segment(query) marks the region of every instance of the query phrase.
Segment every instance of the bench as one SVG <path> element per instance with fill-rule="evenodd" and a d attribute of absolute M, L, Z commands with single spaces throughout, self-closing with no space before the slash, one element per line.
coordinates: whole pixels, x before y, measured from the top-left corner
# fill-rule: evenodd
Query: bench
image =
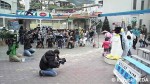
<path fill-rule="evenodd" d="M 128 56 L 125 56 L 124 59 L 136 66 L 136 67 L 140 69 L 148 74 L 150 74 L 150 67 L 149 67 L 142 63 Z M 137 56 L 137 58 L 138 58 L 138 57 Z M 145 60 L 145 62 L 146 62 L 146 61 Z"/>
<path fill-rule="evenodd" d="M 136 59 L 141 61 L 142 62 L 146 63 L 146 64 L 150 65 L 150 61 L 141 57 L 137 55 L 132 55 L 129 57 L 132 57 Z"/>
<path fill-rule="evenodd" d="M 138 48 L 137 51 L 137 56 L 139 52 L 140 49 L 143 53 L 142 52 L 142 57 L 144 57 L 145 55 L 145 58 L 147 54 L 149 57 L 148 59 L 150 60 L 150 50 L 149 50 L 145 48 Z"/>

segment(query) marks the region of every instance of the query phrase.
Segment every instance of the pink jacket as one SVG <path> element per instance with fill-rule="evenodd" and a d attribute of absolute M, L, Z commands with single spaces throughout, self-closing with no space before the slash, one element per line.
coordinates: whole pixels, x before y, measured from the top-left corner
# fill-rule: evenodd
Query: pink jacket
<path fill-rule="evenodd" d="M 103 46 L 106 50 L 106 48 L 110 48 L 110 46 L 111 42 L 109 41 L 104 41 L 102 45 L 102 48 Z"/>

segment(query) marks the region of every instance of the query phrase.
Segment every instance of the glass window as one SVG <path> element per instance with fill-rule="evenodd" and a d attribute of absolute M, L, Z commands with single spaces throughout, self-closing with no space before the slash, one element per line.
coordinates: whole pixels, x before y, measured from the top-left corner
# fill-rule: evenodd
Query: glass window
<path fill-rule="evenodd" d="M 1 8 L 6 9 L 12 10 L 11 9 L 11 5 L 8 3 L 0 0 L 0 4 Z"/>
<path fill-rule="evenodd" d="M 133 10 L 137 10 L 136 9 L 137 0 L 133 0 Z"/>
<path fill-rule="evenodd" d="M 142 0 L 141 3 L 141 10 L 144 10 L 144 0 Z"/>

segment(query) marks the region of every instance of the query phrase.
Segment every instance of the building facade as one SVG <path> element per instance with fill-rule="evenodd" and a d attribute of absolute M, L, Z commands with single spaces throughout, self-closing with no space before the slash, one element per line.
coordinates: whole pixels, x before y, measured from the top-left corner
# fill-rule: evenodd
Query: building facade
<path fill-rule="evenodd" d="M 124 12 L 132 11 L 141 10 L 145 10 L 150 9 L 150 0 L 96 0 L 95 3 L 97 3 L 102 2 L 103 4 L 103 6 L 99 9 L 101 9 L 103 14 L 111 13 Z M 132 25 L 132 22 L 133 20 L 136 21 L 136 25 L 138 28 L 142 26 L 141 25 L 145 24 L 148 30 L 149 33 L 150 31 L 150 13 L 145 14 L 132 15 L 128 15 L 112 16 L 108 16 L 108 18 L 111 29 L 114 29 L 112 28 L 114 23 L 118 25 L 121 25 L 121 22 L 124 21 L 125 21 L 125 24 L 126 26 L 130 24 Z M 104 18 L 104 17 L 101 18 L 103 22 Z"/>
<path fill-rule="evenodd" d="M 12 14 L 16 13 L 17 7 L 17 0 L 0 0 L 0 13 L 10 14 L 14 13 Z"/>
<path fill-rule="evenodd" d="M 17 0 L 0 0 L 0 14 L 15 14 L 17 9 Z M 4 17 L 0 17 L 0 27 L 6 26 L 5 27 L 7 26 L 7 23 L 9 19 L 4 19 Z"/>

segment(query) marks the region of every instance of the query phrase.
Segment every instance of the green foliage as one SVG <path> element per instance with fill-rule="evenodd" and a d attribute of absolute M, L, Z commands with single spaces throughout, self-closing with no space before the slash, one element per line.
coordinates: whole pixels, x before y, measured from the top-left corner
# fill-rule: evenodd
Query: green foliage
<path fill-rule="evenodd" d="M 50 4 L 48 7 L 49 10 L 54 10 L 52 9 L 60 8 L 58 6 L 54 4 Z"/>
<path fill-rule="evenodd" d="M 74 8 L 74 6 L 72 5 L 67 5 L 69 6 L 65 6 L 62 8 Z"/>
<path fill-rule="evenodd" d="M 9 31 L 7 29 L 3 28 L 0 32 L 0 38 L 3 40 L 9 38 L 10 34 L 11 35 Z"/>
<path fill-rule="evenodd" d="M 19 4 L 21 3 L 19 2 L 23 0 L 17 0 L 17 4 L 18 10 L 24 10 L 25 8 L 26 7 L 22 4 Z"/>
<path fill-rule="evenodd" d="M 103 32 L 105 30 L 110 32 L 110 28 L 108 18 L 106 16 L 105 19 L 103 23 L 102 30 Z"/>
<path fill-rule="evenodd" d="M 99 35 L 100 34 L 100 30 L 102 27 L 102 21 L 100 20 L 98 25 L 96 27 L 96 31 Z"/>
<path fill-rule="evenodd" d="M 31 1 L 30 6 L 31 9 L 41 9 L 42 5 L 42 3 L 33 1 Z"/>

